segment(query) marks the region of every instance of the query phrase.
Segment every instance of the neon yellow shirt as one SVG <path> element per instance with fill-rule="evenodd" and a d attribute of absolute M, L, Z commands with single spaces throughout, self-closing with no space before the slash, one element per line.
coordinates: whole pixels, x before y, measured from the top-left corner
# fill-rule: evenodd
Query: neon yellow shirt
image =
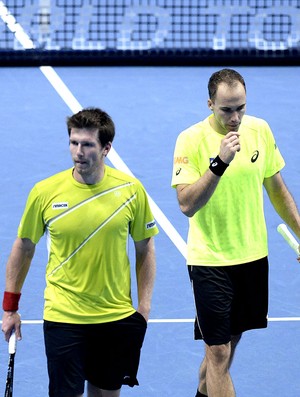
<path fill-rule="evenodd" d="M 200 209 L 193 217 L 189 218 L 189 225 L 187 263 L 191 265 L 217 266 L 232 265 L 250 262 L 268 255 L 267 236 L 263 207 L 263 183 L 264 179 L 272 176 L 284 167 L 285 163 L 277 147 L 272 133 L 269 126 L 264 120 L 245 115 L 243 119 L 239 130 L 240 134 L 241 151 L 237 153 L 221 178 L 214 193 L 205 206 Z M 225 137 L 218 133 L 209 125 L 209 117 L 202 121 L 192 126 L 178 136 L 175 149 L 172 182 L 173 187 L 179 184 L 191 184 L 197 181 L 207 170 L 211 162 L 219 153 L 221 140 Z"/>
<path fill-rule="evenodd" d="M 30 192 L 18 231 L 19 238 L 28 238 L 36 244 L 44 233 L 46 233 L 49 258 L 46 270 L 46 279 L 44 319 L 52 321 L 83 324 L 108 322 L 124 318 L 134 312 L 131 295 L 130 265 L 127 250 L 129 233 L 134 241 L 140 241 L 157 234 L 158 230 L 149 206 L 146 193 L 141 183 L 136 179 L 106 165 L 104 177 L 100 183 L 93 185 L 87 185 L 76 182 L 72 175 L 72 168 L 61 172 L 36 184 Z"/>

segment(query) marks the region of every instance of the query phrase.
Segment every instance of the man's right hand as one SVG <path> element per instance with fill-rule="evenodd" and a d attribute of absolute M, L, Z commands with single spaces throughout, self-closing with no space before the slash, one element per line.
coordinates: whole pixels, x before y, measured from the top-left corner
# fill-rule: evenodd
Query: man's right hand
<path fill-rule="evenodd" d="M 239 152 L 241 148 L 240 145 L 240 133 L 236 131 L 231 131 L 226 134 L 226 136 L 222 139 L 221 143 L 219 156 L 222 161 L 227 164 L 228 164 L 232 161 L 235 156 L 236 152 Z"/>
<path fill-rule="evenodd" d="M 2 331 L 4 334 L 4 338 L 8 343 L 11 334 L 14 329 L 16 331 L 15 332 L 17 340 L 21 340 L 22 339 L 21 330 L 21 318 L 20 314 L 16 311 L 4 311 L 3 317 L 2 320 Z"/>

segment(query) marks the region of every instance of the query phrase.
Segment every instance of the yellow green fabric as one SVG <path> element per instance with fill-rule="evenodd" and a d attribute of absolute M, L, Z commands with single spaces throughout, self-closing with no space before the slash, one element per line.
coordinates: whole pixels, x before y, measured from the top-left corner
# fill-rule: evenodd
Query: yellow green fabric
<path fill-rule="evenodd" d="M 136 179 L 106 165 L 104 177 L 100 183 L 93 185 L 87 185 L 76 182 L 72 175 L 72 169 L 65 170 L 36 184 L 30 192 L 18 230 L 18 237 L 28 238 L 36 244 L 46 232 L 49 257 L 46 269 L 46 279 L 44 319 L 51 321 L 74 323 L 99 323 L 113 321 L 126 317 L 134 312 L 131 295 L 130 265 L 127 251 L 129 234 L 137 242 L 159 233 L 149 206 L 146 193 L 141 183 Z"/>
<path fill-rule="evenodd" d="M 187 262 L 190 265 L 218 266 L 233 265 L 250 262 L 262 258 L 268 254 L 267 234 L 263 206 L 263 183 L 264 179 L 272 176 L 283 168 L 285 164 L 276 144 L 269 125 L 261 119 L 245 115 L 239 128 L 241 149 L 236 155 L 234 159 L 221 177 L 218 185 L 208 203 L 189 219 L 188 247 Z M 218 133 L 210 126 L 209 119 L 212 115 L 184 131 L 178 136 L 175 148 L 172 181 L 173 188 L 179 184 L 191 184 L 197 181 L 207 170 L 212 160 L 219 154 L 221 141 L 225 136 Z"/>

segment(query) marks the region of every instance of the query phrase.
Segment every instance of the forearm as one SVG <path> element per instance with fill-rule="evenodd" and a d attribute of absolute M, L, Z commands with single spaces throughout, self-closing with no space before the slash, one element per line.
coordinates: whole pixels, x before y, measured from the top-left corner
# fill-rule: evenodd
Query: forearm
<path fill-rule="evenodd" d="M 21 289 L 29 269 L 30 265 L 35 249 L 35 245 L 30 240 L 17 238 L 14 243 L 6 267 L 6 282 L 3 303 L 3 307 L 4 311 L 2 321 L 2 332 L 3 330 L 5 340 L 8 341 L 12 330 L 15 329 L 17 339 L 21 339 L 21 323 L 20 316 L 18 312 L 18 303 L 20 296 Z"/>
<path fill-rule="evenodd" d="M 177 194 L 179 205 L 181 210 L 186 216 L 190 217 L 192 216 L 207 203 L 212 196 L 219 182 L 221 177 L 216 175 L 210 170 L 208 169 L 203 176 L 199 178 L 196 182 L 190 185 L 179 185 L 177 188 Z"/>
<path fill-rule="evenodd" d="M 233 160 L 237 152 L 240 151 L 239 133 L 236 131 L 229 131 L 224 137 L 221 142 L 219 155 L 214 158 L 210 165 L 208 170 L 194 183 L 189 185 L 177 185 L 177 194 L 179 205 L 181 210 L 186 216 L 191 217 L 209 201 L 213 194 L 223 174 L 229 165 Z"/>
<path fill-rule="evenodd" d="M 11 292 L 18 293 L 20 292 L 29 269 L 31 261 L 33 257 L 34 253 L 34 244 L 29 241 L 31 240 L 17 238 L 14 243 L 12 249 L 11 253 L 8 260 L 6 268 L 6 281 L 5 290 Z"/>
<path fill-rule="evenodd" d="M 300 238 L 300 218 L 298 209 L 296 203 L 291 194 L 284 183 L 280 173 L 279 173 L 274 176 L 265 180 L 264 185 L 266 189 L 269 196 L 271 202 L 274 208 L 278 214 L 287 225 L 293 230 L 296 235 Z"/>
<path fill-rule="evenodd" d="M 273 205 L 276 211 L 286 224 L 293 230 L 296 235 L 300 238 L 300 218 L 298 210 L 296 204 L 294 200 L 290 194 L 285 194 L 278 197 L 273 198 Z"/>
<path fill-rule="evenodd" d="M 150 238 L 142 251 L 137 251 L 136 256 L 136 268 L 137 278 L 138 300 L 138 311 L 148 320 L 149 315 L 151 307 L 151 303 L 154 285 L 156 270 L 155 252 L 154 245 L 154 239 Z"/>

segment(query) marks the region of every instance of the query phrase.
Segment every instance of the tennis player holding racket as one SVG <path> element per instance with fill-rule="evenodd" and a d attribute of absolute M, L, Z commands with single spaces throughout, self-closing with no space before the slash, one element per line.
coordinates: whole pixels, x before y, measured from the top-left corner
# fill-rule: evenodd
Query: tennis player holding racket
<path fill-rule="evenodd" d="M 44 318 L 44 334 L 49 377 L 49 397 L 76 397 L 84 395 L 84 382 L 88 380 L 87 395 L 91 397 L 119 397 L 122 384 L 131 386 L 138 385 L 137 376 L 140 355 L 149 316 L 155 273 L 155 253 L 153 237 L 158 231 L 150 209 L 145 189 L 138 180 L 106 165 L 104 160 L 111 148 L 115 133 L 114 123 L 108 114 L 98 108 L 87 108 L 67 119 L 70 150 L 74 166 L 36 184 L 31 191 L 19 227 L 17 237 L 7 264 L 6 285 L 3 302 L 4 311 L 2 329 L 7 342 L 14 327 L 17 337 L 21 339 L 21 326 L 18 306 L 22 287 L 33 257 L 36 245 L 45 232 L 48 239 L 49 258 L 46 270 L 46 280 Z M 131 296 L 130 265 L 127 250 L 129 234 L 134 240 L 138 289 L 138 308 L 134 309 Z"/>
<path fill-rule="evenodd" d="M 284 165 L 284 161 L 277 147 L 272 133 L 267 123 L 263 120 L 246 115 L 246 86 L 243 78 L 236 70 L 224 69 L 212 74 L 208 84 L 209 97 L 208 106 L 213 113 L 204 120 L 182 132 L 178 137 L 175 149 L 172 185 L 176 188 L 180 209 L 189 219 L 188 251 L 187 263 L 196 305 L 195 339 L 203 339 L 205 343 L 205 357 L 200 368 L 200 380 L 196 396 L 225 397 L 235 397 L 235 391 L 229 371 L 236 347 L 244 331 L 267 327 L 268 299 L 268 266 L 267 235 L 263 207 L 263 187 L 265 188 L 274 207 L 286 224 L 300 237 L 300 218 L 296 205 L 281 176 L 280 171 Z M 254 393 L 259 396 L 259 390 Z"/>

